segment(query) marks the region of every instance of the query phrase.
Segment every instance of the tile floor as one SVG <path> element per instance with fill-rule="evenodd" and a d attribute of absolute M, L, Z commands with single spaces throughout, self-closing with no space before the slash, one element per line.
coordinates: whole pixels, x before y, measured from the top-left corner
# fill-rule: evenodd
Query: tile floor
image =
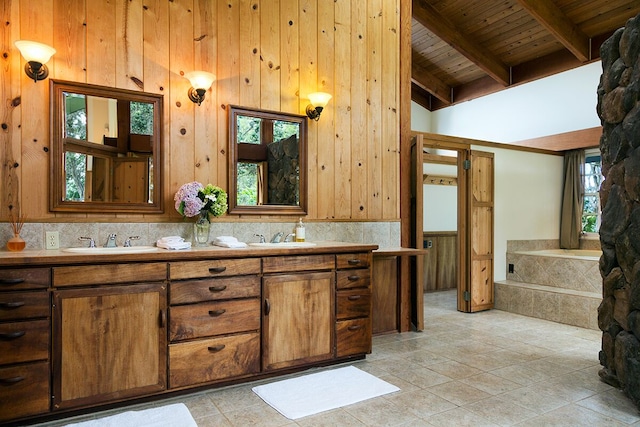
<path fill-rule="evenodd" d="M 400 387 L 402 391 L 295 421 L 287 420 L 250 391 L 256 382 L 154 402 L 120 410 L 140 409 L 153 405 L 182 402 L 187 405 L 199 427 L 218 426 L 404 426 L 532 426 L 640 426 L 640 412 L 620 391 L 598 380 L 600 339 L 599 332 L 495 310 L 472 314 L 459 313 L 455 309 L 455 292 L 448 291 L 425 295 L 425 331 L 374 337 L 373 354 L 353 365 Z M 85 420 L 79 417 L 39 425 L 52 427 Z M 93 418 L 115 413 L 111 411 L 92 415 Z"/>

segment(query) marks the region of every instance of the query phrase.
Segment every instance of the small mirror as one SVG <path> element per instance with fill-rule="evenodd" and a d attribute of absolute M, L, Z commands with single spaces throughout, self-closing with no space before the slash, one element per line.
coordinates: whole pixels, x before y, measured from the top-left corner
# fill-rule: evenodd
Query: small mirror
<path fill-rule="evenodd" d="M 50 211 L 90 212 L 122 212 L 159 213 L 163 212 L 161 184 L 161 159 L 160 146 L 162 138 L 162 95 L 152 94 L 64 81 L 51 80 L 51 135 L 52 147 L 51 164 L 52 176 L 50 194 Z"/>
<path fill-rule="evenodd" d="M 299 215 L 306 214 L 307 204 L 306 174 L 307 168 L 307 116 L 244 108 L 230 105 L 229 110 L 230 119 L 229 148 L 229 214 L 264 214 Z"/>

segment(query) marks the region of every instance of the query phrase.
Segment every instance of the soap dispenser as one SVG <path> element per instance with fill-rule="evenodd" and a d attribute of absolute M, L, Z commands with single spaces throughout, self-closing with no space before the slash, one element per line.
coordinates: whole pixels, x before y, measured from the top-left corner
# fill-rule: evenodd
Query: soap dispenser
<path fill-rule="evenodd" d="M 303 223 L 302 218 L 299 218 L 299 221 L 296 226 L 295 231 L 295 238 L 296 242 L 304 242 L 305 240 L 305 227 Z"/>

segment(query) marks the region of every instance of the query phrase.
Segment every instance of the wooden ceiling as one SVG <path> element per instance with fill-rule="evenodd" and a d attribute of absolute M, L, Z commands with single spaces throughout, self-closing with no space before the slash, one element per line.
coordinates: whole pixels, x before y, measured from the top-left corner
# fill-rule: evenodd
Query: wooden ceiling
<path fill-rule="evenodd" d="M 599 59 L 599 47 L 615 30 L 623 26 L 628 19 L 640 14 L 640 0 L 412 0 L 412 100 L 431 111 L 574 68 Z"/>

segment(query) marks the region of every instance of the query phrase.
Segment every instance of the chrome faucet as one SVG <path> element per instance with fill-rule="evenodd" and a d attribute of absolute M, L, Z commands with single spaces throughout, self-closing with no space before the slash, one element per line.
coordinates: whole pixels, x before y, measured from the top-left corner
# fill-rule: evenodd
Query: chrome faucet
<path fill-rule="evenodd" d="M 282 238 L 284 234 L 283 232 L 277 232 L 272 238 L 270 242 L 273 243 L 280 243 Z"/>
<path fill-rule="evenodd" d="M 85 241 L 89 241 L 89 248 L 95 248 L 96 246 L 94 239 L 91 237 L 79 237 L 78 240 Z"/>
<path fill-rule="evenodd" d="M 264 235 L 260 234 L 254 234 L 255 237 L 259 237 L 259 243 L 265 243 L 265 239 Z"/>
<path fill-rule="evenodd" d="M 284 242 L 290 242 L 294 241 L 295 235 L 294 233 L 291 233 L 287 234 L 283 241 Z"/>
<path fill-rule="evenodd" d="M 108 248 L 113 247 L 117 247 L 116 240 L 116 235 L 115 233 L 110 233 L 106 242 L 103 246 L 103 247 Z"/>
<path fill-rule="evenodd" d="M 129 236 L 125 241 L 123 245 L 125 247 L 130 247 L 132 246 L 131 243 L 132 240 L 139 240 L 140 238 L 140 236 Z"/>

